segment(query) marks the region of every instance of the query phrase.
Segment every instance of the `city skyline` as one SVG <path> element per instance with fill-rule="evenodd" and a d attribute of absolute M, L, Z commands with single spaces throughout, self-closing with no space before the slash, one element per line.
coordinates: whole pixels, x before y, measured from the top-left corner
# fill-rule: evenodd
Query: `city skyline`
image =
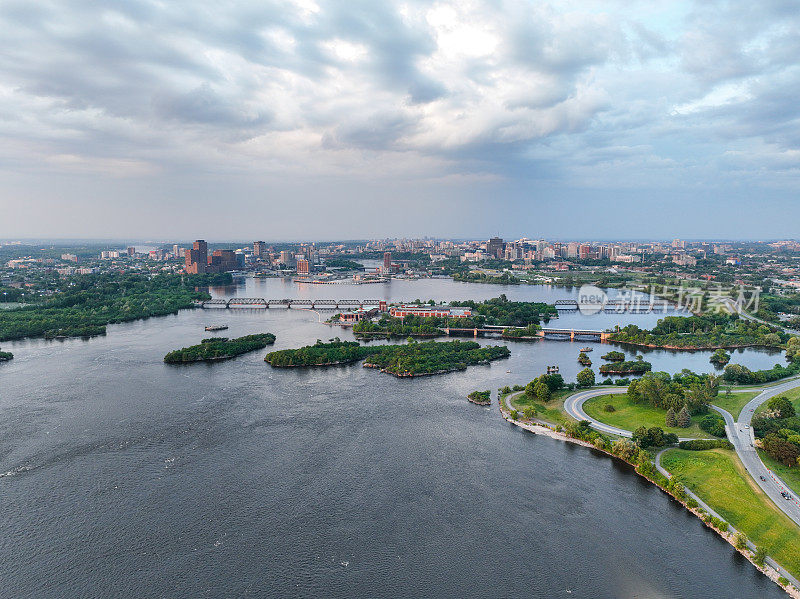
<path fill-rule="evenodd" d="M 0 10 L 0 23 L 9 38 L 0 64 L 0 210 L 11 218 L 0 219 L 0 237 L 257 238 L 273 229 L 285 240 L 434 235 L 449 238 L 479 238 L 493 231 L 513 239 L 537 229 L 551 238 L 608 238 L 626 229 L 630 238 L 791 238 L 798 213 L 798 134 L 795 35 L 800 18 L 793 3 L 767 2 L 758 5 L 678 2 L 656 7 L 644 2 L 474 3 L 465 6 L 421 3 L 237 3 L 198 11 L 178 2 L 160 6 L 136 1 L 62 6 L 7 2 Z"/>

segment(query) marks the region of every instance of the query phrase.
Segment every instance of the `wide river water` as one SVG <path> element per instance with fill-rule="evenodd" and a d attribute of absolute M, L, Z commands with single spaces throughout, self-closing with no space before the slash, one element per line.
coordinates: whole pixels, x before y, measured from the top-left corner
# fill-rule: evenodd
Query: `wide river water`
<path fill-rule="evenodd" d="M 263 362 L 264 351 L 210 365 L 166 366 L 161 359 L 169 350 L 199 342 L 206 324 L 226 323 L 229 336 L 265 331 L 277 334 L 276 348 L 294 347 L 350 333 L 319 322 L 320 314 L 305 310 L 207 310 L 111 326 L 105 338 L 59 341 L 30 340 L 3 344 L 16 358 L 0 368 L 0 597 L 571 597 L 783 597 L 783 593 L 701 523 L 624 464 L 584 448 L 526 433 L 500 419 L 496 404 L 482 409 L 465 401 L 468 391 L 530 381 L 549 364 L 558 364 L 568 381 L 575 377 L 578 348 L 588 342 L 509 343 L 512 358 L 458 373 L 418 379 L 399 379 L 356 365 L 330 369 L 278 370 Z M 446 280 L 396 281 L 386 285 L 302 286 L 281 279 L 248 280 L 237 287 L 211 290 L 216 296 L 423 299 L 483 299 L 504 293 L 511 299 L 551 301 L 574 296 L 574 291 L 546 287 L 461 284 Z M 550 324 L 599 328 L 632 322 L 651 327 L 660 315 L 570 314 Z M 656 351 L 647 355 L 657 369 L 709 371 L 708 352 L 684 354 Z M 748 349 L 733 359 L 756 369 L 783 361 L 781 356 Z"/>

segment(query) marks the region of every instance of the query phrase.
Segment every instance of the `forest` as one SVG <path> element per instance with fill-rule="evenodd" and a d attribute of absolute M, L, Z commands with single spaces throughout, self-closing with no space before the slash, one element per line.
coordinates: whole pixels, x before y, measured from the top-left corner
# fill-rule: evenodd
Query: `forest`
<path fill-rule="evenodd" d="M 181 309 L 193 307 L 195 300 L 208 299 L 208 294 L 194 289 L 178 275 L 103 274 L 77 277 L 66 282 L 63 290 L 40 302 L 13 309 L 0 311 L 0 341 L 30 337 L 55 337 L 88 336 L 106 334 L 106 325 L 139 319 L 176 313 Z"/>

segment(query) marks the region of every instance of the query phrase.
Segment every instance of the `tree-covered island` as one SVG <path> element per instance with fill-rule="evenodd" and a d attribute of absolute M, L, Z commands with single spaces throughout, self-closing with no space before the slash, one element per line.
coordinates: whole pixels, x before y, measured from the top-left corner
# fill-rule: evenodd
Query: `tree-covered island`
<path fill-rule="evenodd" d="M 490 405 L 491 401 L 491 390 L 486 390 L 484 391 L 474 391 L 468 394 L 467 399 L 472 403 L 483 406 Z"/>
<path fill-rule="evenodd" d="M 233 339 L 229 339 L 224 337 L 203 339 L 200 344 L 173 351 L 164 356 L 164 362 L 172 364 L 186 363 L 202 361 L 215 361 L 229 359 L 239 355 L 263 348 L 273 343 L 276 339 L 275 335 L 267 333 L 249 335 Z"/>
<path fill-rule="evenodd" d="M 8 361 L 12 359 L 14 354 L 10 352 L 0 351 L 0 362 L 4 361 Z"/>
<path fill-rule="evenodd" d="M 365 360 L 364 366 L 376 368 L 399 377 L 428 375 L 467 369 L 468 365 L 481 364 L 511 355 L 506 346 L 482 346 L 475 342 L 462 341 L 440 342 L 411 342 L 401 345 L 384 345 L 364 346 L 354 342 L 345 342 L 337 340 L 327 343 L 318 340 L 316 344 L 296 349 L 282 350 L 271 352 L 265 357 L 265 361 L 276 367 L 325 366 L 350 363 Z"/>

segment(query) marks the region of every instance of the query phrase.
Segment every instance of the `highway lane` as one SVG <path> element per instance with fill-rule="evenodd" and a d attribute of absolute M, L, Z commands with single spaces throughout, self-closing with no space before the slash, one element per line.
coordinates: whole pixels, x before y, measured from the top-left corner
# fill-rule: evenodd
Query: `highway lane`
<path fill-rule="evenodd" d="M 765 389 L 744 406 L 739 416 L 739 422 L 734 421 L 730 413 L 713 405 L 713 408 L 722 414 L 726 423 L 726 432 L 744 466 L 759 486 L 785 514 L 800 526 L 800 501 L 795 493 L 774 473 L 765 466 L 754 446 L 754 435 L 751 425 L 752 416 L 756 408 L 771 398 L 791 389 L 800 386 L 800 379 L 794 379 Z M 786 492 L 791 498 L 787 500 L 780 493 Z"/>
<path fill-rule="evenodd" d="M 750 424 L 752 415 L 757 407 L 771 398 L 800 385 L 800 378 L 796 378 L 765 389 L 744 406 L 740 415 L 740 421 L 736 423 L 730 413 L 716 406 L 711 406 L 724 417 L 726 424 L 726 432 L 746 470 L 777 507 L 800 527 L 800 499 L 779 477 L 765 466 L 754 446 L 754 437 Z M 628 438 L 632 437 L 632 432 L 600 422 L 588 415 L 583 409 L 583 404 L 591 398 L 603 395 L 625 393 L 628 388 L 620 387 L 609 387 L 592 389 L 576 393 L 565 400 L 564 409 L 573 419 L 590 421 L 592 427 L 602 432 Z M 787 499 L 780 494 L 787 493 L 791 498 Z M 687 441 L 692 438 L 680 438 Z"/>

